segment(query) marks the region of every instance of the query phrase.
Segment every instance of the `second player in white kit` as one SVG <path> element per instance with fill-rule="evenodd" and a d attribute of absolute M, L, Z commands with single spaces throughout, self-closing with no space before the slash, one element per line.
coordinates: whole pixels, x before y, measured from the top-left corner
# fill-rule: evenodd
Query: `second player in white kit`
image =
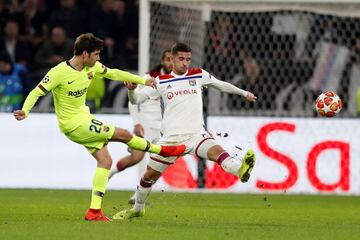
<path fill-rule="evenodd" d="M 157 89 L 144 88 L 140 91 L 132 91 L 136 87 L 132 84 L 128 84 L 129 92 L 129 98 L 132 103 L 140 103 L 150 98 L 161 97 L 164 104 L 164 111 L 161 132 L 163 134 L 158 143 L 171 145 L 180 144 L 186 144 L 186 153 L 216 162 L 226 171 L 239 177 L 242 182 L 247 182 L 255 163 L 255 155 L 252 150 L 248 150 L 242 160 L 229 155 L 214 139 L 204 128 L 203 114 L 202 87 L 213 87 L 218 89 L 223 92 L 240 95 L 249 101 L 256 101 L 256 96 L 250 92 L 240 89 L 229 83 L 217 79 L 206 71 L 200 68 L 189 69 L 191 58 L 191 51 L 190 47 L 182 43 L 176 43 L 172 49 L 172 56 L 173 70 L 170 74 L 162 75 L 156 78 L 157 85 Z M 128 219 L 134 217 L 143 216 L 145 203 L 153 185 L 161 175 L 178 157 L 167 157 L 165 158 L 155 154 L 151 154 L 147 169 L 138 186 L 135 197 L 135 206 L 131 209 L 122 211 L 114 215 L 114 219 Z"/>

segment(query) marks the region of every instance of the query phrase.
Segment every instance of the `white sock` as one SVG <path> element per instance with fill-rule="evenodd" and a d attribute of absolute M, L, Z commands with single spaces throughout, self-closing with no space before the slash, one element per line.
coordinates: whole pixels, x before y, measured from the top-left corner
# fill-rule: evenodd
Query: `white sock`
<path fill-rule="evenodd" d="M 116 164 L 115 164 L 111 167 L 109 175 L 109 179 L 111 179 L 113 176 L 114 175 L 120 171 L 118 170 Z"/>
<path fill-rule="evenodd" d="M 227 172 L 235 175 L 238 176 L 241 165 L 242 164 L 240 160 L 236 158 L 232 157 L 227 157 L 221 164 L 222 168 Z"/>
<path fill-rule="evenodd" d="M 130 197 L 129 201 L 130 200 L 135 200 L 136 192 Z"/>
<path fill-rule="evenodd" d="M 139 185 L 135 194 L 135 202 L 134 209 L 136 212 L 140 212 L 145 206 L 145 204 L 149 194 L 150 194 L 152 187 L 144 187 L 140 185 Z"/>
<path fill-rule="evenodd" d="M 217 160 L 217 161 L 225 171 L 234 175 L 238 176 L 240 167 L 241 167 L 242 162 L 238 158 L 232 157 L 226 152 L 225 152 L 221 154 L 220 154 Z"/>

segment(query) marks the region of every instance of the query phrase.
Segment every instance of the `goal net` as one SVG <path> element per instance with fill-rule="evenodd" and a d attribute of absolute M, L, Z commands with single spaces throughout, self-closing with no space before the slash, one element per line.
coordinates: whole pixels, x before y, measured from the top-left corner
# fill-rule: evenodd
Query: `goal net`
<path fill-rule="evenodd" d="M 345 117 L 356 116 L 360 82 L 358 75 L 360 71 L 359 63 L 360 41 L 360 4 L 355 1 L 289 1 L 264 1 L 258 2 L 241 0 L 235 1 L 165 1 L 147 0 L 141 2 L 140 51 L 139 64 L 141 74 L 158 63 L 162 51 L 178 41 L 187 43 L 193 48 L 192 67 L 202 67 L 213 74 L 219 79 L 227 81 L 237 86 L 255 92 L 259 99 L 256 104 L 247 103 L 235 96 L 221 93 L 216 90 L 208 89 L 208 115 L 290 116 L 295 117 L 313 117 L 315 113 L 313 104 L 316 97 L 323 91 L 332 90 L 340 95 L 345 104 L 340 116 Z"/>

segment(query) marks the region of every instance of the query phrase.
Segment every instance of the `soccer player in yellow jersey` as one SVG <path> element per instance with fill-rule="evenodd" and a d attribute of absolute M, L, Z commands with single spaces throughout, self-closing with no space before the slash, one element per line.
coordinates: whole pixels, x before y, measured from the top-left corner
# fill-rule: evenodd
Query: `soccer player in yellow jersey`
<path fill-rule="evenodd" d="M 123 142 L 133 149 L 154 153 L 165 156 L 177 156 L 182 154 L 185 150 L 185 145 L 164 146 L 152 144 L 144 139 L 133 135 L 127 130 L 108 125 L 96 119 L 90 114 L 89 109 L 85 104 L 87 90 L 90 83 L 94 76 L 99 75 L 110 79 L 156 87 L 156 82 L 151 78 L 145 79 L 127 72 L 116 69 L 110 69 L 98 62 L 100 60 L 99 53 L 103 46 L 103 41 L 90 33 L 79 35 L 76 40 L 74 46 L 74 55 L 72 59 L 62 62 L 50 70 L 38 85 L 28 95 L 21 110 L 14 111 L 14 117 L 18 120 L 22 120 L 26 118 L 32 108 L 39 98 L 51 91 L 54 99 L 55 111 L 57 116 L 60 129 L 69 139 L 84 146 L 97 161 L 97 168 L 93 180 L 93 187 L 90 207 L 85 216 L 85 220 L 94 221 L 109 221 L 110 219 L 103 214 L 101 210 L 101 205 L 108 181 L 109 172 L 112 162 L 111 157 L 106 146 L 109 141 Z"/>

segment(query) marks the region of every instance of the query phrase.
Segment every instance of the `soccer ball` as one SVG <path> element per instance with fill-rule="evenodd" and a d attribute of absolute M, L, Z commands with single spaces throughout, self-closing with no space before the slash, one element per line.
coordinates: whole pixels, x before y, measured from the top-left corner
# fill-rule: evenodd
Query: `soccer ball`
<path fill-rule="evenodd" d="M 320 94 L 316 101 L 315 107 L 317 112 L 322 116 L 329 117 L 333 117 L 338 113 L 339 113 L 343 105 L 342 101 L 339 96 L 335 93 L 331 91 L 327 91 L 327 92 Z"/>

